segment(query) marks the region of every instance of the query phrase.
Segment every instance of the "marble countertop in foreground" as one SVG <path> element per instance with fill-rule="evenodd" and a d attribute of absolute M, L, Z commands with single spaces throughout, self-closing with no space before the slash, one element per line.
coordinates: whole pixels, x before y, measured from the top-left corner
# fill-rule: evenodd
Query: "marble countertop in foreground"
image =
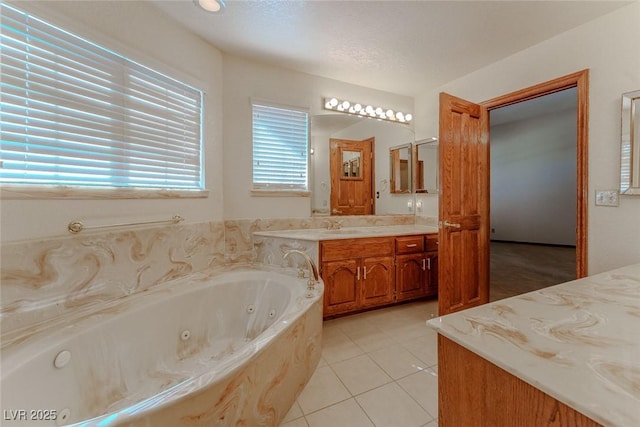
<path fill-rule="evenodd" d="M 253 234 L 257 236 L 270 237 L 286 238 L 302 240 L 312 240 L 317 241 L 358 238 L 394 236 L 438 233 L 438 228 L 433 226 L 415 225 L 386 225 L 384 226 L 348 227 L 333 230 L 331 229 L 304 229 L 254 232 Z"/>
<path fill-rule="evenodd" d="M 640 426 L 640 263 L 491 303 L 478 307 L 430 320 L 426 323 L 441 334 L 605 426 Z"/>

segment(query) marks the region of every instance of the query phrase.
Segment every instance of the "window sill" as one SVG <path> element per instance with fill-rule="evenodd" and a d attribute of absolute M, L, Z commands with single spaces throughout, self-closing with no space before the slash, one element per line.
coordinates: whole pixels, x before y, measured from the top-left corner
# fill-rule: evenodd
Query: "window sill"
<path fill-rule="evenodd" d="M 297 190 L 275 189 L 251 189 L 251 197 L 311 197 L 311 192 L 307 190 Z"/>
<path fill-rule="evenodd" d="M 20 185 L 0 185 L 0 198 L 3 199 L 170 199 L 193 198 L 206 198 L 209 194 L 209 190 L 181 190 L 159 189 L 107 188 L 93 188 L 62 186 L 42 186 Z"/>

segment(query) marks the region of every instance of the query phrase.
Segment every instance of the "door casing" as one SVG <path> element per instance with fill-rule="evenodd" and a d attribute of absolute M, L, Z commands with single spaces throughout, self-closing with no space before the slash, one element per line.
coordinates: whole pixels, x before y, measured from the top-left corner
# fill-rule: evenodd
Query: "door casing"
<path fill-rule="evenodd" d="M 576 278 L 585 277 L 588 273 L 587 257 L 588 225 L 587 221 L 588 193 L 588 122 L 589 84 L 589 69 L 580 71 L 526 88 L 500 96 L 480 103 L 490 111 L 499 108 L 536 98 L 571 88 L 577 88 L 577 179 L 576 183 L 577 199 L 576 226 Z"/>
<path fill-rule="evenodd" d="M 576 278 L 584 277 L 588 274 L 587 263 L 588 143 L 588 109 L 589 87 L 589 69 L 581 71 L 510 93 L 481 103 L 476 105 L 487 111 L 575 87 L 577 88 L 577 169 L 576 255 Z M 474 274 L 462 274 L 464 283 L 455 283 L 453 268 L 439 270 L 440 289 L 439 302 L 440 315 L 465 309 L 488 301 L 488 280 L 484 280 L 487 275 L 489 259 L 482 255 L 487 251 L 479 250 L 479 258 L 457 260 L 463 273 L 477 268 L 480 277 L 471 284 L 465 284 Z M 446 243 L 446 238 L 457 234 L 457 230 L 447 227 L 443 222 L 451 220 L 443 214 L 443 194 L 440 193 L 440 261 L 444 263 L 448 260 L 451 265 L 453 253 Z M 489 247 L 488 223 L 480 223 L 478 229 L 478 248 Z M 441 164 L 440 173 L 441 179 L 448 174 L 470 173 L 462 170 L 464 161 L 457 164 L 459 171 L 446 171 L 447 162 L 443 162 L 443 154 L 442 149 L 440 155 Z M 489 180 L 478 187 L 479 198 L 485 198 L 485 203 L 489 204 Z M 441 94 L 440 109 L 440 138 L 443 143 L 443 94 Z M 479 162 L 480 167 L 489 168 L 489 158 L 483 154 L 487 163 Z M 455 295 L 454 293 L 468 293 L 475 289 L 479 292 L 475 295 Z M 455 224 L 462 232 L 465 227 L 461 224 Z M 467 101 L 459 100 L 461 105 L 467 104 Z M 482 211 L 488 213 L 488 205 Z M 449 161 L 451 167 L 455 162 Z"/>

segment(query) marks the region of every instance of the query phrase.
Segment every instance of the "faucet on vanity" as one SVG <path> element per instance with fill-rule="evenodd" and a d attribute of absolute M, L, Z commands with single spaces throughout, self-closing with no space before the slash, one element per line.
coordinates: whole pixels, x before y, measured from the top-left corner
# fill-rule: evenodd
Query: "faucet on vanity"
<path fill-rule="evenodd" d="M 302 256 L 307 264 L 309 271 L 309 278 L 307 288 L 308 291 L 313 291 L 315 288 L 315 284 L 319 282 L 319 275 L 318 270 L 313 260 L 309 256 L 309 255 L 302 251 L 293 249 L 286 252 L 283 256 L 283 260 L 287 260 L 288 257 L 292 254 L 298 254 Z M 304 273 L 302 273 L 302 277 L 304 277 Z"/>
<path fill-rule="evenodd" d="M 342 225 L 342 221 L 338 220 L 330 219 L 324 221 L 327 225 L 327 229 L 330 230 L 336 230 L 341 229 Z"/>

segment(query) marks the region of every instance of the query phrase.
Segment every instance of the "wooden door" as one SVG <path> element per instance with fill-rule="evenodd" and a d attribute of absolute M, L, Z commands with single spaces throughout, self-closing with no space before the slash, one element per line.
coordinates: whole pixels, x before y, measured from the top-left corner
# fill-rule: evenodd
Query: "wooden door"
<path fill-rule="evenodd" d="M 333 215 L 368 215 L 374 213 L 373 185 L 374 179 L 373 154 L 374 137 L 360 141 L 337 139 L 330 139 L 331 213 Z"/>
<path fill-rule="evenodd" d="M 360 270 L 358 261 L 354 260 L 342 260 L 338 261 L 322 262 L 322 276 L 325 284 L 324 307 L 324 316 L 355 310 L 360 306 L 359 283 Z"/>
<path fill-rule="evenodd" d="M 362 273 L 361 282 L 362 307 L 379 305 L 393 302 L 394 278 L 394 272 L 393 257 L 374 257 L 372 258 L 366 258 L 361 261 Z"/>
<path fill-rule="evenodd" d="M 439 200 L 439 219 L 440 223 L 439 240 L 439 316 L 486 303 L 489 299 L 489 128 L 488 112 L 485 107 L 457 98 L 445 93 L 440 93 L 439 131 L 440 169 L 442 187 Z"/>
<path fill-rule="evenodd" d="M 397 301 L 420 297 L 425 294 L 426 280 L 427 280 L 426 271 L 426 262 L 425 253 L 415 253 L 417 254 L 401 255 L 396 256 L 396 285 Z"/>

